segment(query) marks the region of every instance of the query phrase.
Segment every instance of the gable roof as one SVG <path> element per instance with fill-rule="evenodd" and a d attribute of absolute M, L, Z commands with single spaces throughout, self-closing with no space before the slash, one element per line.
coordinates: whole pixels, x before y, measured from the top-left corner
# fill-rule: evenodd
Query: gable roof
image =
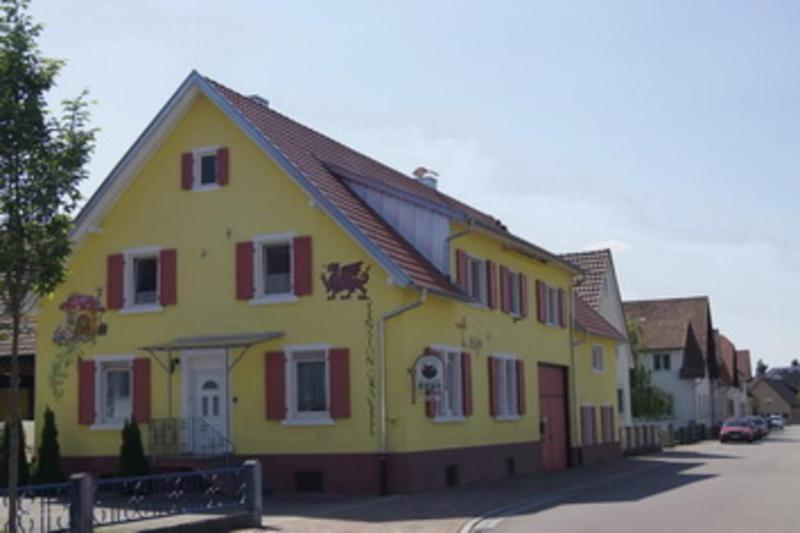
<path fill-rule="evenodd" d="M 737 352 L 735 347 L 728 337 L 723 334 L 717 332 L 718 349 L 720 354 L 722 364 L 720 368 L 719 376 L 722 382 L 729 385 L 736 383 L 738 378 L 737 371 Z"/>
<path fill-rule="evenodd" d="M 694 297 L 623 302 L 626 320 L 633 323 L 639 330 L 638 349 L 647 350 L 669 350 L 688 349 L 688 341 L 694 338 L 703 364 L 713 378 L 717 376 L 717 368 L 711 319 L 709 298 L 705 296 Z M 700 371 L 696 361 L 684 359 L 684 366 L 692 367 L 687 373 L 694 375 Z"/>
<path fill-rule="evenodd" d="M 553 254 L 512 234 L 495 218 L 425 185 L 277 112 L 260 98 L 246 96 L 193 71 L 101 185 L 76 219 L 76 240 L 86 234 L 103 212 L 124 190 L 140 162 L 140 152 L 157 145 L 159 137 L 167 134 L 171 123 L 188 108 L 188 104 L 198 93 L 202 93 L 230 118 L 288 174 L 308 193 L 316 204 L 325 211 L 371 255 L 386 269 L 398 284 L 463 299 L 468 297 L 448 277 L 434 266 L 347 186 L 345 177 L 387 188 L 438 206 L 476 230 L 502 240 L 512 249 L 546 262 L 552 262 L 573 273 L 578 273 L 574 267 Z"/>
<path fill-rule="evenodd" d="M 763 383 L 769 387 L 792 407 L 800 407 L 800 400 L 797 396 L 797 390 L 793 389 L 790 385 L 779 379 L 775 379 L 767 377 L 759 377 L 750 385 L 750 391 L 752 391 L 758 384 Z"/>
<path fill-rule="evenodd" d="M 613 339 L 620 341 L 626 341 L 627 339 L 624 334 L 620 332 L 578 295 L 574 293 L 574 309 L 576 326 L 581 329 L 591 334 Z"/>
<path fill-rule="evenodd" d="M 599 307 L 605 276 L 612 263 L 611 251 L 606 249 L 592 251 L 574 252 L 561 254 L 562 258 L 578 267 L 583 272 L 577 277 L 575 289 L 578 296 L 595 310 Z"/>
<path fill-rule="evenodd" d="M 749 380 L 753 377 L 752 373 L 750 351 L 748 350 L 737 350 L 736 354 L 737 360 L 737 370 L 739 377 L 745 380 Z"/>

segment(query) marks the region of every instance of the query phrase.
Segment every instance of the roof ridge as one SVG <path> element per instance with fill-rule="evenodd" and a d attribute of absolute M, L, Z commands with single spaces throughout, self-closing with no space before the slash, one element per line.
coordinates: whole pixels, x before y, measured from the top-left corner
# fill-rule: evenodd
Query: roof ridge
<path fill-rule="evenodd" d="M 707 301 L 710 300 L 709 295 L 695 295 L 697 296 L 677 297 L 655 298 L 646 299 L 642 299 L 624 300 L 622 305 L 629 304 L 645 303 L 658 302 L 675 302 L 682 301 L 703 300 Z"/>

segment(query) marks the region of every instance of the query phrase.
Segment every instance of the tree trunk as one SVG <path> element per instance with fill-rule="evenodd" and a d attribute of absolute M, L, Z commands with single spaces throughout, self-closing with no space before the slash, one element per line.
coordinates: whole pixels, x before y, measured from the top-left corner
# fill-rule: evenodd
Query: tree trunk
<path fill-rule="evenodd" d="M 11 371 L 10 375 L 11 395 L 10 417 L 8 423 L 10 427 L 4 428 L 9 432 L 9 447 L 8 454 L 9 476 L 8 483 L 9 515 L 8 532 L 13 533 L 17 532 L 18 500 L 17 491 L 18 487 L 19 457 L 19 445 L 20 437 L 18 429 L 20 416 L 19 405 L 19 386 L 20 378 L 18 354 L 20 327 L 20 309 L 11 309 L 12 321 Z"/>

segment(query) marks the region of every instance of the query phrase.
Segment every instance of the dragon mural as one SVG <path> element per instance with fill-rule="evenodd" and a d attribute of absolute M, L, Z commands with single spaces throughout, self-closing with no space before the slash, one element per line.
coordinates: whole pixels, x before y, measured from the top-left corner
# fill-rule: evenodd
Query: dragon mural
<path fill-rule="evenodd" d="M 349 300 L 355 292 L 359 292 L 357 300 L 369 300 L 367 284 L 370 279 L 370 265 L 364 266 L 362 261 L 357 261 L 349 264 L 342 265 L 338 262 L 333 262 L 324 266 L 324 271 L 321 275 L 321 279 L 326 289 L 328 300 L 333 300 L 337 298 L 340 300 Z"/>

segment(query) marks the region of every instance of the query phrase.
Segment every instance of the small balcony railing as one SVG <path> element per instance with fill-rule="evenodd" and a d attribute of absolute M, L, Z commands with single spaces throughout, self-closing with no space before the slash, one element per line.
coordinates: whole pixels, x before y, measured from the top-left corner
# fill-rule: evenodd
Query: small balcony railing
<path fill-rule="evenodd" d="M 151 419 L 149 426 L 149 454 L 154 457 L 213 457 L 233 454 L 234 450 L 231 441 L 223 434 L 202 418 L 167 418 Z"/>

